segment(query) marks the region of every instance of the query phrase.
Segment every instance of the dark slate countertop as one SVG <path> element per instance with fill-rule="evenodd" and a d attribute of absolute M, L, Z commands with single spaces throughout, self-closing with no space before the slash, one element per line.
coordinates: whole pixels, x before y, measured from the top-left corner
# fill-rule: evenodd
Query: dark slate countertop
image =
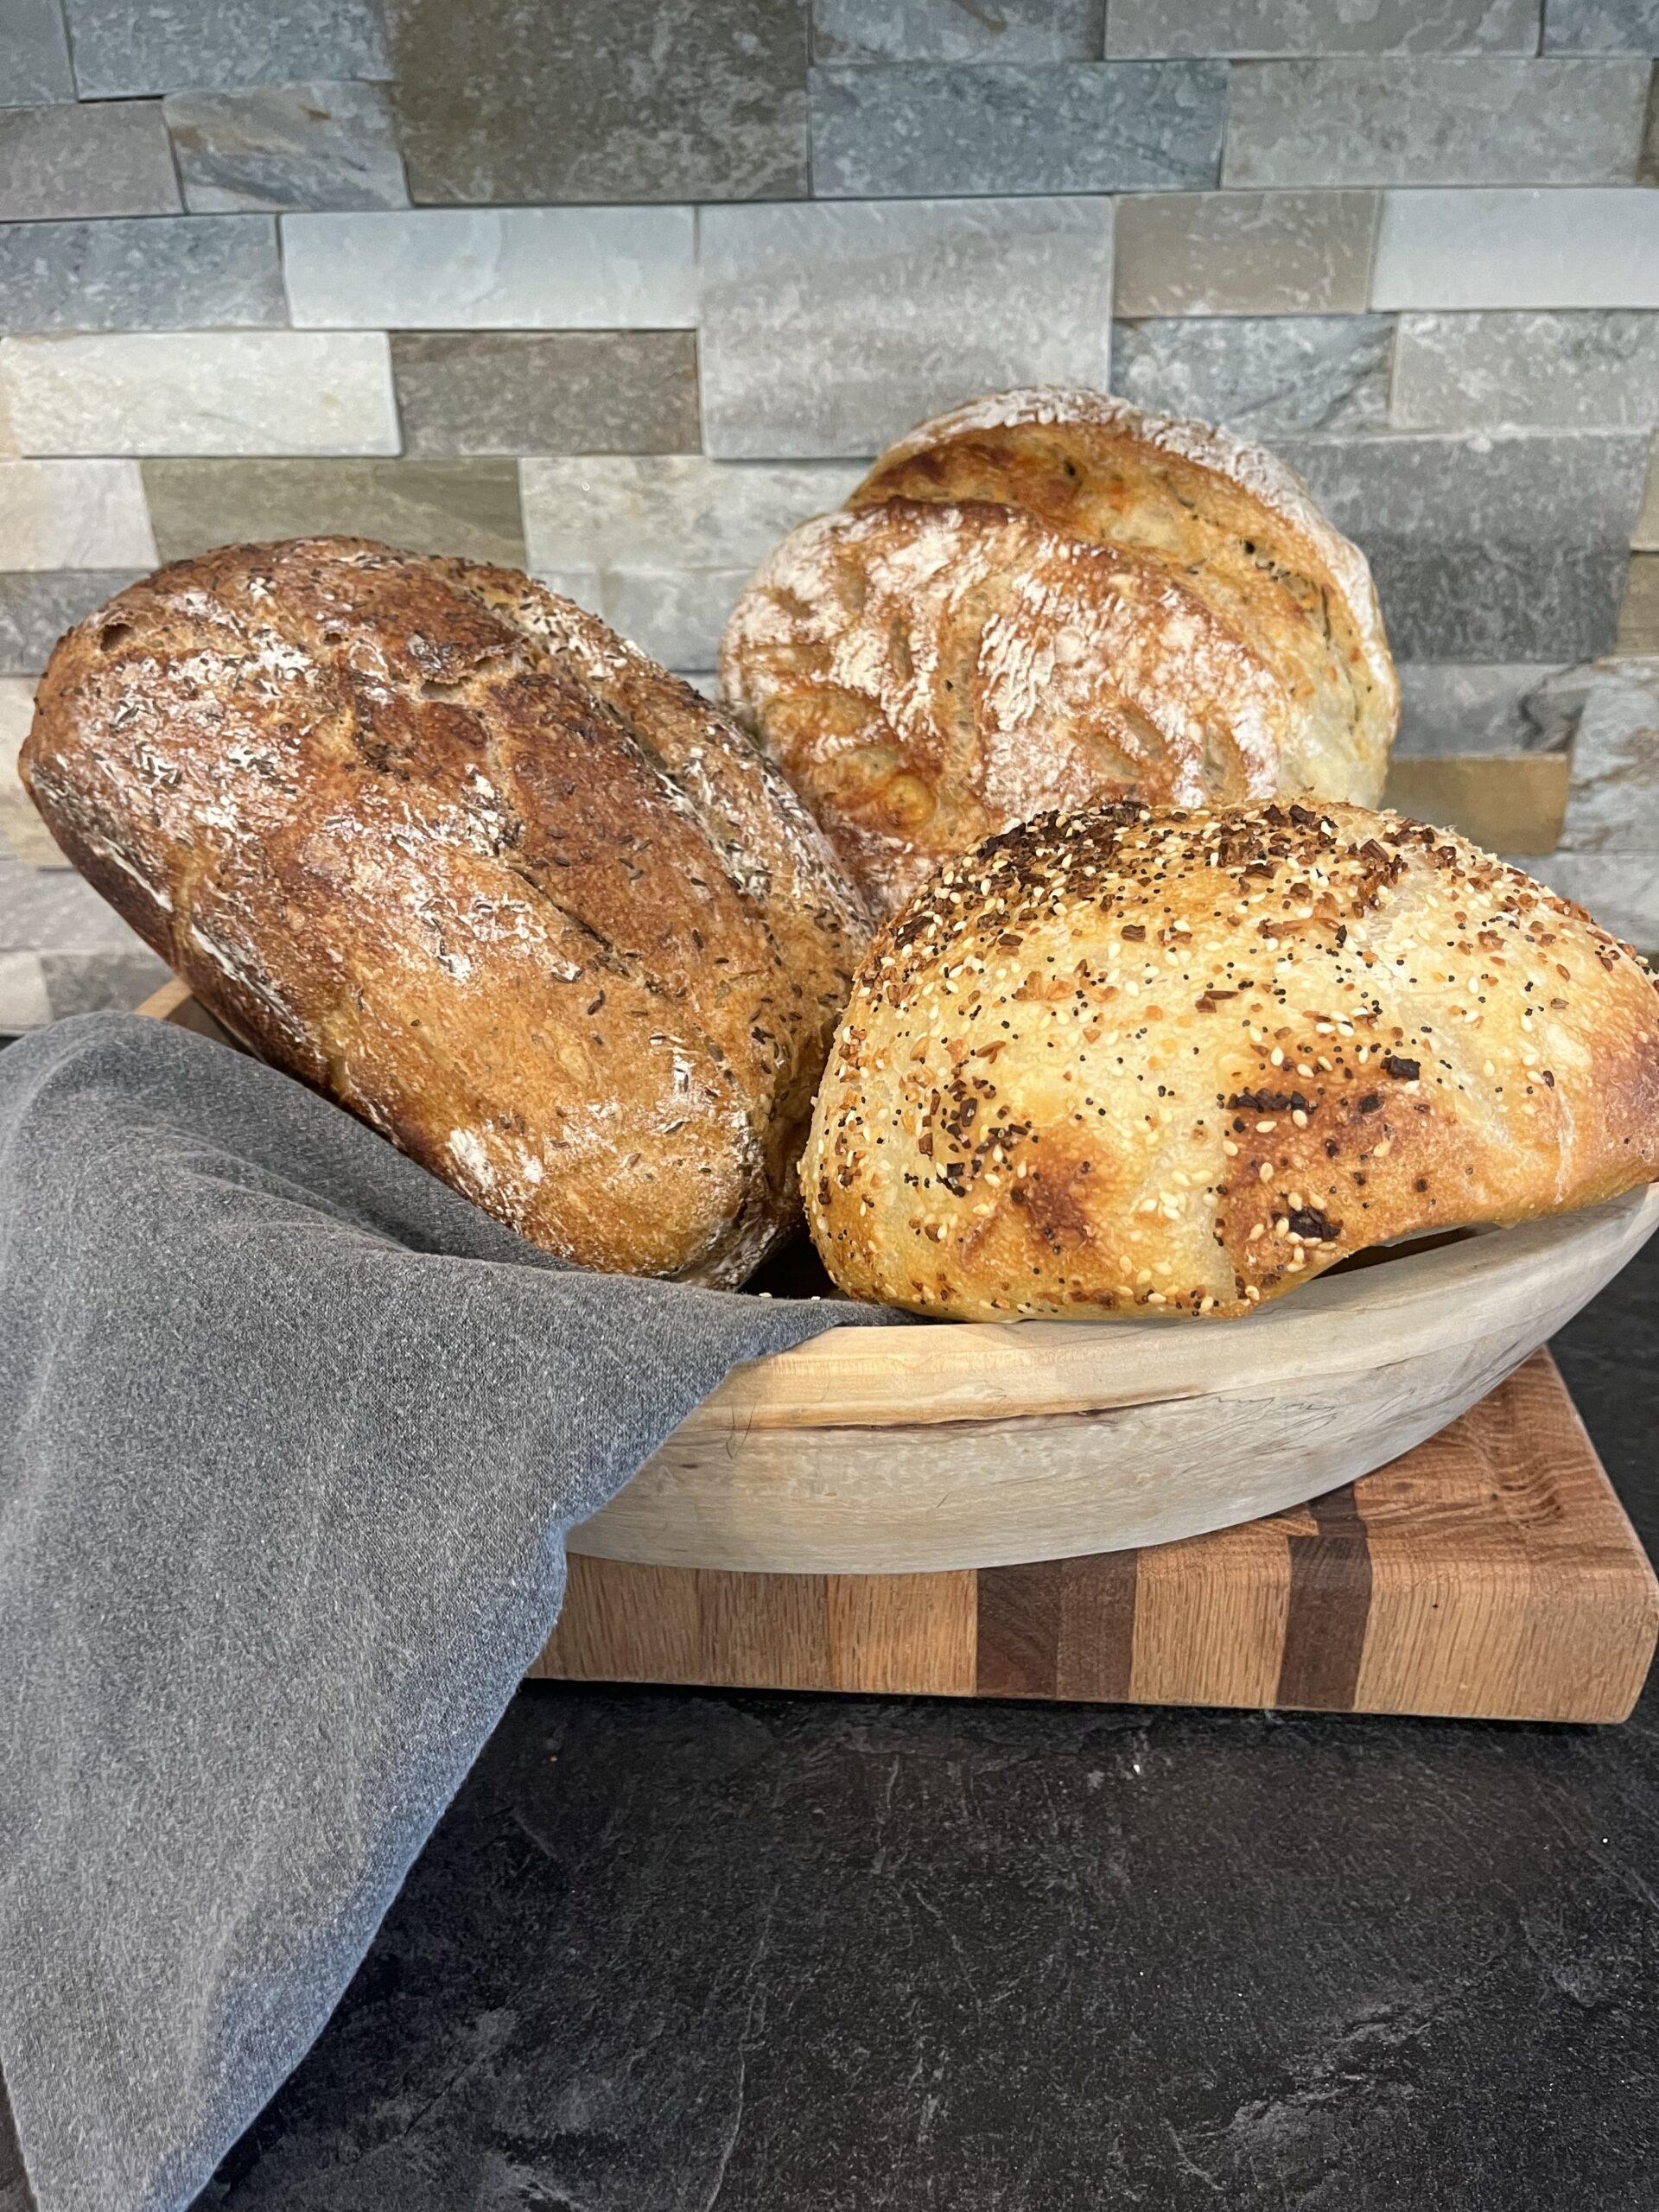
<path fill-rule="evenodd" d="M 1621 1729 L 548 1687 L 524 1689 L 418 1864 L 334 2022 L 287 2088 L 225 2163 L 201 2212 L 1020 2212 L 1136 2205 L 1237 2212 L 1529 2212 L 1559 2205 L 1649 2212 L 1659 2199 L 1659 1689 Z M 1556 1351 L 1594 1437 L 1651 1548 L 1659 1548 L 1659 1242 L 1557 1341 Z"/>

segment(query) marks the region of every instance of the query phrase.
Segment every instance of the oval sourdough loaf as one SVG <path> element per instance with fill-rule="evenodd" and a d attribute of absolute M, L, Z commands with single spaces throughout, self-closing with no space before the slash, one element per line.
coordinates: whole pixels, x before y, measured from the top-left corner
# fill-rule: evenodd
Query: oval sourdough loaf
<path fill-rule="evenodd" d="M 741 1282 L 798 1214 L 794 1169 L 829 1039 L 866 935 L 860 906 L 817 828 L 775 771 L 724 715 L 576 607 L 515 572 L 402 554 L 365 541 L 318 539 L 228 549 L 171 567 L 127 590 L 62 639 L 48 666 L 21 765 L 36 803 L 74 863 L 225 1021 L 271 1061 L 327 1092 L 537 1244 L 587 1266 L 727 1284 Z"/>
<path fill-rule="evenodd" d="M 728 699 L 796 779 L 876 905 L 891 909 L 941 860 L 1038 806 L 1122 798 L 1210 804 L 1306 793 L 1372 804 L 1380 797 L 1398 710 L 1397 684 L 1365 558 L 1325 520 L 1294 473 L 1266 453 L 1198 424 L 1155 416 L 1088 391 L 1036 390 L 1000 394 L 925 424 L 881 457 L 848 504 L 857 517 L 810 523 L 785 540 L 736 607 L 723 646 L 721 671 Z M 917 522 L 918 502 L 937 509 L 931 530 Z"/>
<path fill-rule="evenodd" d="M 1454 836 L 1352 806 L 1287 803 L 1211 812 L 1115 806 L 1021 824 L 950 865 L 875 939 L 836 1037 L 802 1169 L 812 1234 L 830 1274 L 850 1294 L 955 1319 L 1161 1313 L 1234 1316 L 1291 1290 L 1356 1249 L 1413 1233 L 1477 1223 L 1509 1223 L 1592 1204 L 1659 1174 L 1659 994 L 1638 959 L 1574 907 Z"/>

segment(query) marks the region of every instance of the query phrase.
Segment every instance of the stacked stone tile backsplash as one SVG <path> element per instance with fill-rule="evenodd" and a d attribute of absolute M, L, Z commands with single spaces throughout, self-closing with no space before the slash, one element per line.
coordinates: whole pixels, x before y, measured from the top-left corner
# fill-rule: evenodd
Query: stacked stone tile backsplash
<path fill-rule="evenodd" d="M 1659 0 L 3 0 L 0 30 L 0 1028 L 136 995 L 155 965 L 45 848 L 9 777 L 35 677 L 60 629 L 152 563 L 232 538 L 337 529 L 528 566 L 702 682 L 736 588 L 787 526 L 842 497 L 866 456 L 926 410 L 1014 382 L 1077 381 L 1233 425 L 1285 453 L 1372 558 L 1405 684 L 1404 754 L 1571 753 L 1560 849 L 1529 863 L 1648 944 L 1659 945 Z"/>

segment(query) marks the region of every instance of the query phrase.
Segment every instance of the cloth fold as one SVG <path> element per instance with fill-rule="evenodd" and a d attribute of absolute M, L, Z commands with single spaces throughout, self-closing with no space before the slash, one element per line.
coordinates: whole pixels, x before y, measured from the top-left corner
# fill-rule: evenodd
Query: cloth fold
<path fill-rule="evenodd" d="M 176 2212 L 302 2056 L 338 2000 L 407 1870 L 555 1622 L 564 1582 L 563 1532 L 599 1508 L 734 1364 L 787 1348 L 833 1325 L 892 1319 L 869 1308 L 735 1295 L 576 1271 L 529 1247 L 341 1111 L 284 1077 L 190 1033 L 127 1016 L 66 1020 L 0 1054 L 0 2059 L 39 2212 Z"/>

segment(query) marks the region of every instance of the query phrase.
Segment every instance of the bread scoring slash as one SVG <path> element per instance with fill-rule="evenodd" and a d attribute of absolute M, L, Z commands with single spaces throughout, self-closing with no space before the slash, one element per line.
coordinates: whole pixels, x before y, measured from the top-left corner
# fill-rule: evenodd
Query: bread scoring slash
<path fill-rule="evenodd" d="M 861 904 L 805 809 L 731 720 L 575 606 L 513 571 L 404 554 L 366 541 L 324 538 L 225 549 L 168 568 L 125 591 L 60 642 L 44 678 L 21 768 L 35 801 L 71 860 L 216 1014 L 267 1058 L 336 1099 L 531 1241 L 582 1265 L 719 1284 L 738 1284 L 799 1217 L 795 1170 L 825 1051 L 868 933 Z"/>
<path fill-rule="evenodd" d="M 1352 805 L 1284 803 L 1211 811 L 1116 805 L 1024 823 L 952 863 L 876 937 L 831 1053 L 802 1172 L 812 1235 L 830 1274 L 850 1294 L 955 1319 L 1168 1313 L 1233 1318 L 1296 1288 L 1353 1251 L 1408 1235 L 1476 1224 L 1508 1224 L 1594 1204 L 1659 1175 L 1659 991 L 1641 962 L 1581 911 L 1452 834 Z"/>

